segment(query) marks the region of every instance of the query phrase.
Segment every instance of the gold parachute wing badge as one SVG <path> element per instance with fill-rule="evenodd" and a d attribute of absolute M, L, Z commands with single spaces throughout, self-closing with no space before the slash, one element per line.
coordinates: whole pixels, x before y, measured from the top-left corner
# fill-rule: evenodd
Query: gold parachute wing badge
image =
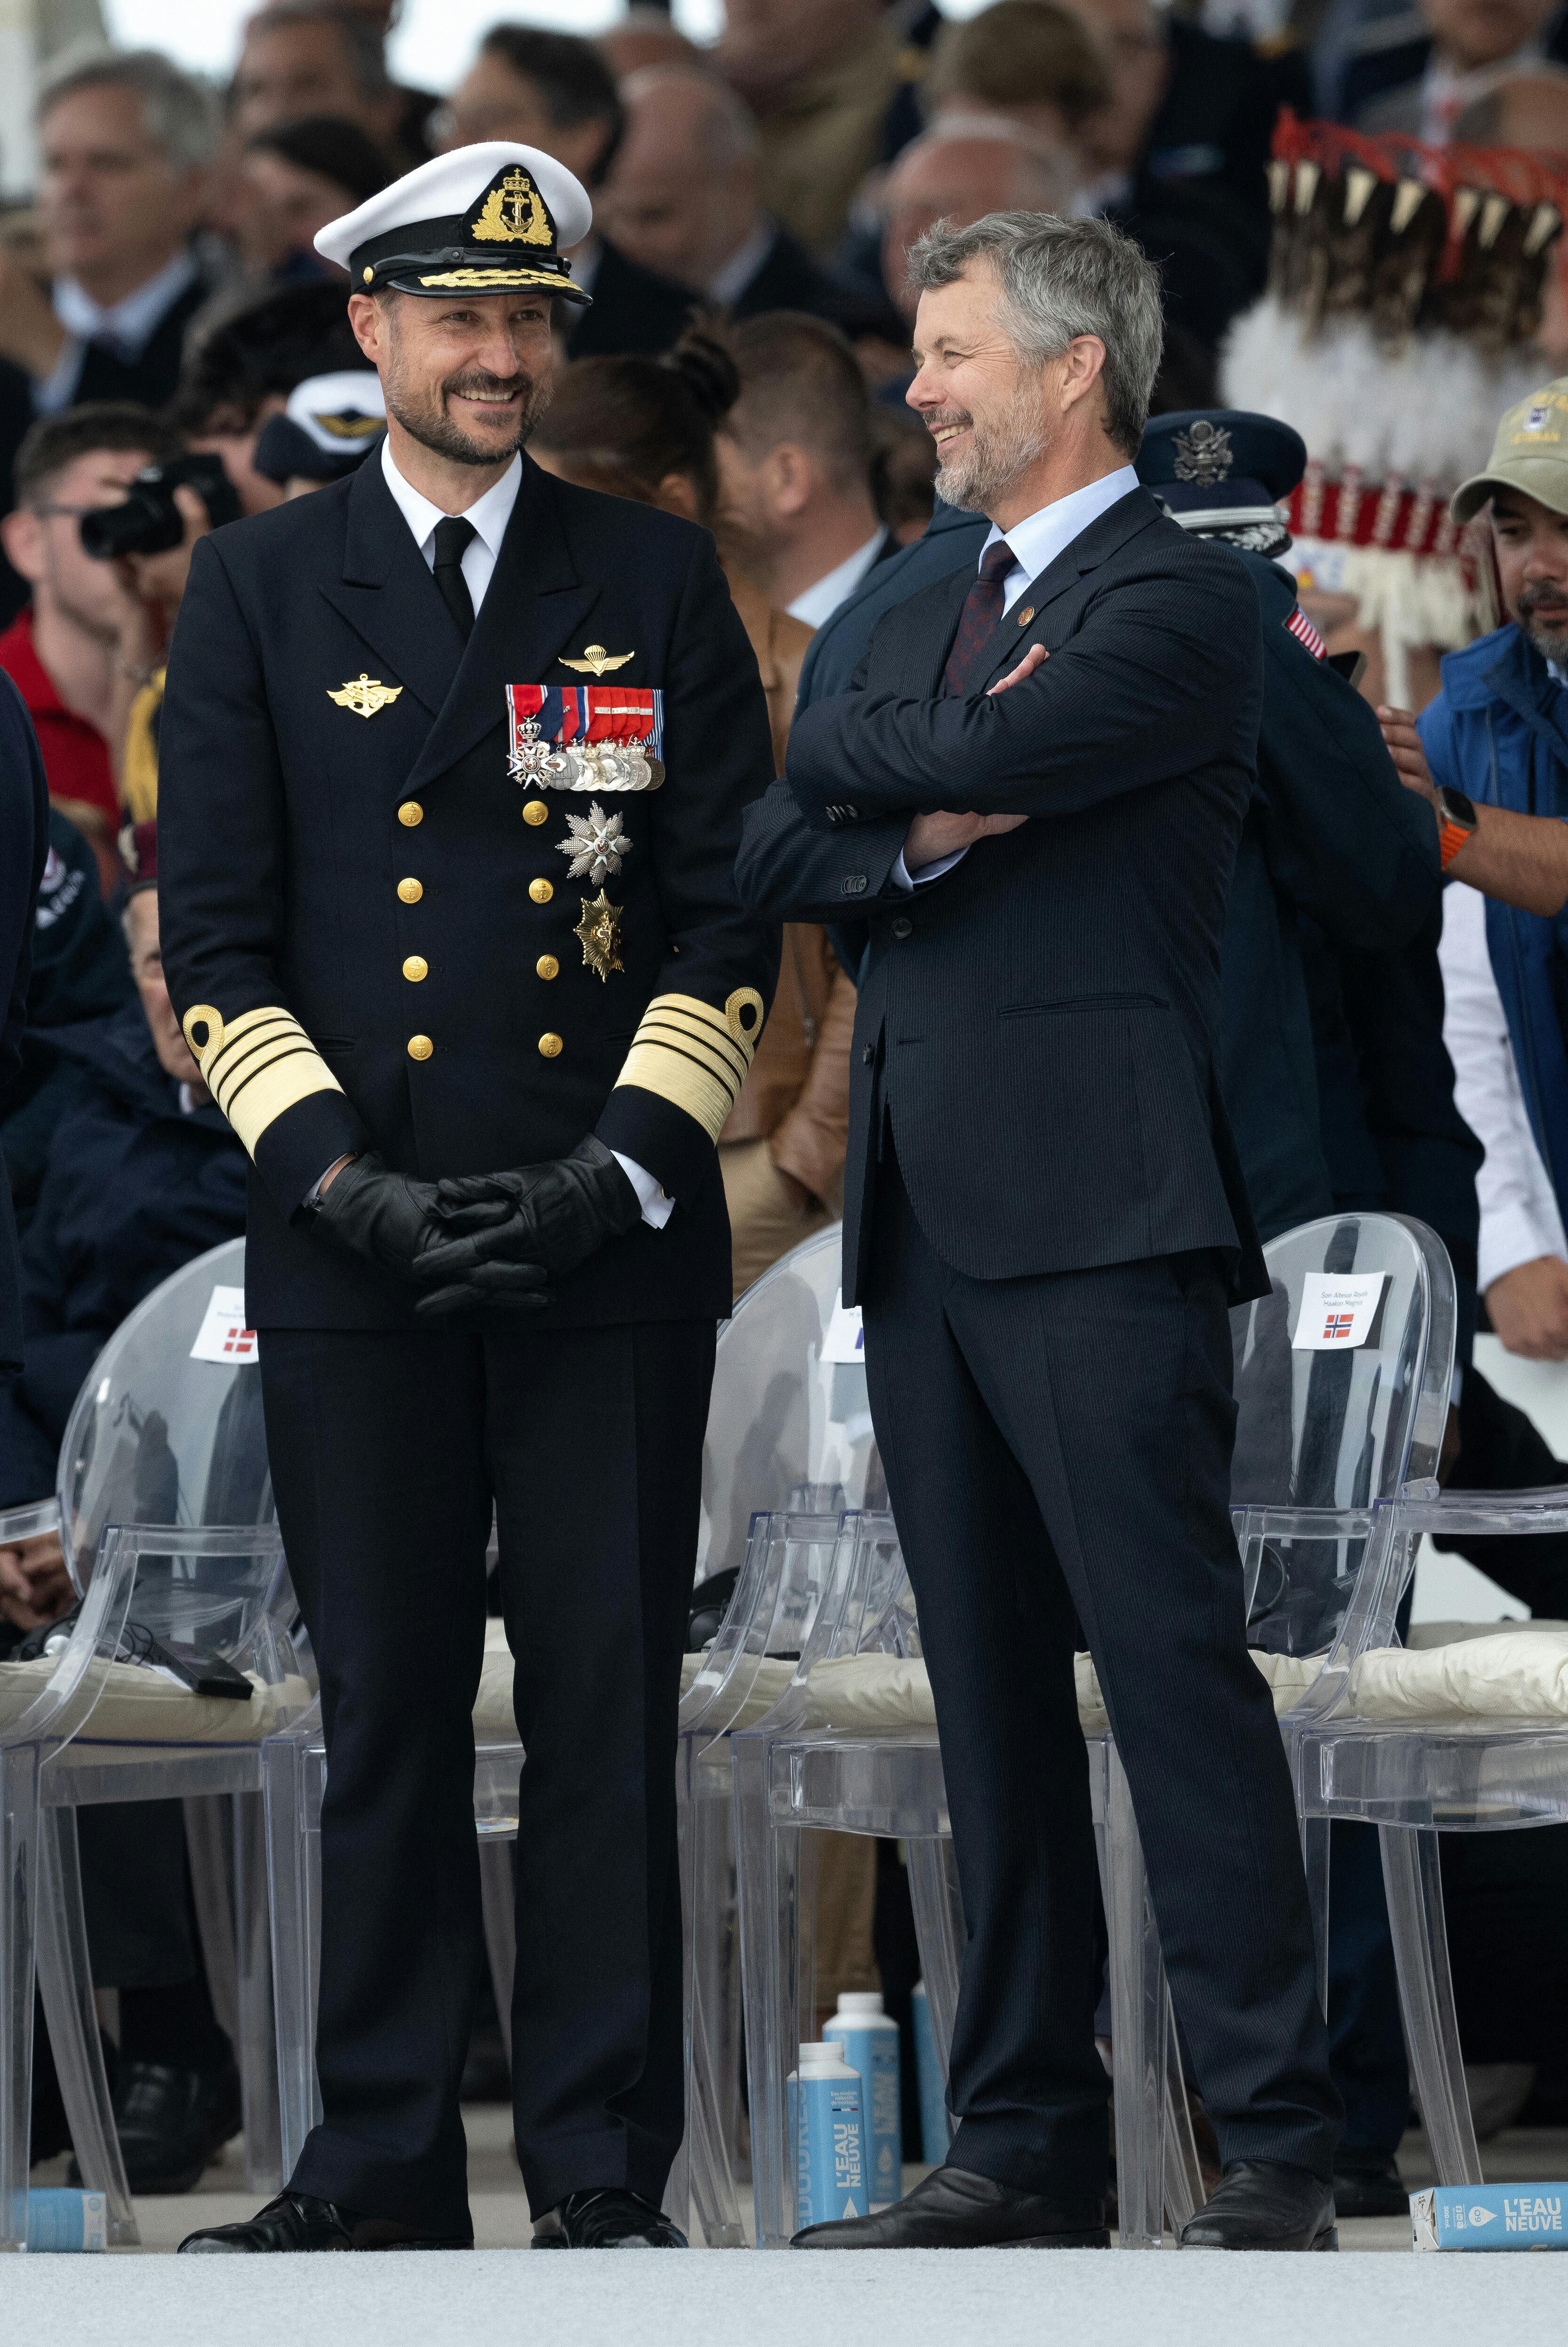
<path fill-rule="evenodd" d="M 560 655 L 559 663 L 577 672 L 591 674 L 599 678 L 625 665 L 636 656 L 632 651 L 620 655 L 610 655 L 601 644 L 589 644 L 581 659 L 573 659 Z"/>
<path fill-rule="evenodd" d="M 379 679 L 372 679 L 363 671 L 357 679 L 348 681 L 338 690 L 328 689 L 328 696 L 334 703 L 367 720 L 397 699 L 404 688 L 400 685 L 387 686 Z"/>

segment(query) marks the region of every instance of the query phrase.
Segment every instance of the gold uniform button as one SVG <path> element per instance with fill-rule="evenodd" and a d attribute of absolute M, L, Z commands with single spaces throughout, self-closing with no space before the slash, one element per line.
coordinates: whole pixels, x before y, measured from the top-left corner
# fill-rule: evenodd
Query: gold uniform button
<path fill-rule="evenodd" d="M 523 806 L 523 818 L 528 825 L 538 826 L 548 820 L 548 808 L 543 801 L 528 801 Z"/>
<path fill-rule="evenodd" d="M 415 827 L 423 821 L 424 810 L 419 802 L 410 801 L 400 804 L 397 813 L 399 822 L 406 827 Z"/>
<path fill-rule="evenodd" d="M 538 1049 L 540 1055 L 551 1060 L 561 1053 L 563 1047 L 563 1039 L 558 1034 L 548 1032 L 538 1038 Z"/>
<path fill-rule="evenodd" d="M 414 877 L 405 877 L 397 884 L 396 893 L 401 901 L 406 904 L 413 904 L 421 900 L 424 893 L 422 882 Z"/>
<path fill-rule="evenodd" d="M 417 1061 L 426 1061 L 433 1055 L 434 1046 L 431 1039 L 422 1034 L 416 1034 L 409 1040 L 406 1048 L 408 1056 Z"/>
<path fill-rule="evenodd" d="M 428 964 L 423 957 L 416 955 L 406 957 L 402 965 L 402 974 L 411 982 L 422 981 L 428 974 Z"/>
<path fill-rule="evenodd" d="M 539 958 L 536 964 L 536 971 L 538 978 L 544 980 L 552 980 L 559 975 L 559 964 L 556 957 L 548 954 Z"/>
<path fill-rule="evenodd" d="M 535 904 L 543 905 L 550 901 L 554 893 L 553 885 L 547 879 L 540 877 L 530 882 L 528 892 L 530 897 Z"/>

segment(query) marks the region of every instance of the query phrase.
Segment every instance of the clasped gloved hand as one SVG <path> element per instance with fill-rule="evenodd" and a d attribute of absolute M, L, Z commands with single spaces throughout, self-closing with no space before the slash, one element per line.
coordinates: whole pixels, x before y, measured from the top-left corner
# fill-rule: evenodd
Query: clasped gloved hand
<path fill-rule="evenodd" d="M 436 1218 L 437 1187 L 390 1170 L 377 1154 L 367 1153 L 343 1165 L 323 1193 L 314 1214 L 314 1226 L 331 1240 L 379 1268 L 408 1280 L 423 1255 L 444 1245 L 446 1235 Z M 509 1301 L 542 1304 L 547 1282 L 544 1271 L 536 1269 L 529 1279 L 519 1283 Z"/>
<path fill-rule="evenodd" d="M 421 1252 L 413 1272 L 416 1283 L 430 1289 L 415 1308 L 422 1317 L 436 1317 L 473 1304 L 510 1305 L 570 1272 L 610 1239 L 634 1229 L 641 1213 L 638 1194 L 611 1151 L 591 1135 L 563 1158 L 496 1174 L 445 1179 L 437 1186 L 434 1214 L 448 1239 Z"/>

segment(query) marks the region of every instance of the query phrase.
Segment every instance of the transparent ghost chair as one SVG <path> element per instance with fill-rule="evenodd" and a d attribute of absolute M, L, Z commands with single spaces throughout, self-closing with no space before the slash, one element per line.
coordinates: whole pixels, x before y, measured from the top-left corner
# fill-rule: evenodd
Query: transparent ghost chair
<path fill-rule="evenodd" d="M 1271 1295 L 1234 1316 L 1239 1421 L 1233 1498 L 1249 1603 L 1249 1638 L 1285 1711 L 1351 1622 L 1376 1499 L 1434 1471 L 1451 1378 L 1454 1316 L 1452 1273 L 1441 1244 L 1423 1226 L 1394 1217 L 1341 1215 L 1286 1235 L 1268 1248 Z M 784 2077 L 812 2005 L 809 1941 L 802 1922 L 809 1829 L 831 1827 L 898 1835 L 907 1840 L 935 2035 L 944 2052 L 950 2034 L 961 1934 L 940 1840 L 949 1833 L 933 1717 L 911 1630 L 892 1669 L 865 1651 L 887 1639 L 872 1630 L 847 1562 L 845 1617 L 819 1614 L 816 1638 L 789 1692 L 769 1717 L 733 1738 L 759 2247 L 788 2239 L 794 2192 L 783 2150 Z M 1121 2239 L 1125 2247 L 1158 2247 L 1166 2213 L 1179 2226 L 1201 2192 L 1172 2016 L 1131 1799 L 1087 1655 L 1080 1658 L 1080 1717 L 1090 1741 L 1091 1794 L 1109 1924 Z M 1323 1278 L 1376 1282 L 1377 1308 L 1362 1342 L 1338 1354 L 1306 1349 Z M 1316 1905 L 1320 1931 L 1326 1923 L 1326 1842 Z"/>
<path fill-rule="evenodd" d="M 56 1530 L 80 1604 L 39 1661 L 0 1665 L 0 1759 L 5 1769 L 5 1978 L 0 1998 L 0 2198 L 6 2247 L 25 2242 L 34 1962 L 84 2183 L 108 2194 L 112 2239 L 137 2238 L 108 2099 L 83 1916 L 76 1811 L 100 1803 L 169 1799 L 205 1804 L 206 1851 L 224 1867 L 215 1886 L 195 1840 L 193 1873 L 217 2007 L 231 2029 L 241 2068 L 249 2174 L 259 2187 L 279 2176 L 264 1889 L 260 1866 L 261 1744 L 310 1700 L 311 1686 L 288 1630 L 293 1612 L 267 1476 L 253 1337 L 242 1327 L 242 1245 L 238 1241 L 196 1259 L 147 1297 L 104 1347 L 79 1396 L 62 1442 L 56 1500 L 0 1517 L 0 1540 Z M 146 1658 L 152 1642 L 223 1658 L 250 1681 L 248 1699 L 199 1695 Z M 211 1804 L 232 1804 L 231 1834 L 212 1832 Z M 227 1922 L 227 1946 L 210 1940 Z"/>
<path fill-rule="evenodd" d="M 1440 2182 L 1451 2186 L 1484 2181 L 1467 2091 L 1446 1936 L 1438 1835 L 1521 1829 L 1568 1821 L 1568 1629 L 1515 1621 L 1462 1628 L 1446 1644 L 1406 1652 L 1397 1636 L 1396 1614 L 1425 1533 L 1525 1536 L 1568 1532 L 1568 1501 L 1561 1488 L 1497 1494 L 1410 1489 L 1378 1506 L 1369 1563 L 1354 1614 L 1319 1677 L 1284 1723 L 1307 1832 L 1323 1845 L 1336 1818 L 1377 1825 L 1413 2089 Z"/>
<path fill-rule="evenodd" d="M 677 1767 L 684 1914 L 688 2132 L 665 2200 L 684 2229 L 711 2247 L 743 2246 L 741 2185 L 743 2029 L 733 1804 L 727 1735 L 764 1715 L 788 1684 L 815 1622 L 837 1540 L 840 1511 L 882 1494 L 856 1319 L 837 1312 L 842 1238 L 836 1225 L 802 1243 L 744 1293 L 719 1336 L 712 1399 L 704 1448 L 698 1584 L 739 1568 L 717 1635 L 702 1654 L 689 1656 L 681 1706 Z"/>

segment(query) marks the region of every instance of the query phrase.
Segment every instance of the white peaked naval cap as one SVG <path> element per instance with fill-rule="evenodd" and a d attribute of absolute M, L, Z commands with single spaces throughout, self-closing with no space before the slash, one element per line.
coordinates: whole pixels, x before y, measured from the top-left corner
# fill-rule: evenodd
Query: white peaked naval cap
<path fill-rule="evenodd" d="M 582 241 L 592 225 L 592 208 L 586 191 L 571 171 L 545 152 L 510 141 L 487 141 L 456 149 L 422 165 L 319 231 L 313 241 L 319 254 L 346 270 L 355 291 L 395 290 L 436 299 L 455 292 L 494 293 L 536 288 L 587 306 L 589 297 L 572 283 L 564 253 Z"/>

